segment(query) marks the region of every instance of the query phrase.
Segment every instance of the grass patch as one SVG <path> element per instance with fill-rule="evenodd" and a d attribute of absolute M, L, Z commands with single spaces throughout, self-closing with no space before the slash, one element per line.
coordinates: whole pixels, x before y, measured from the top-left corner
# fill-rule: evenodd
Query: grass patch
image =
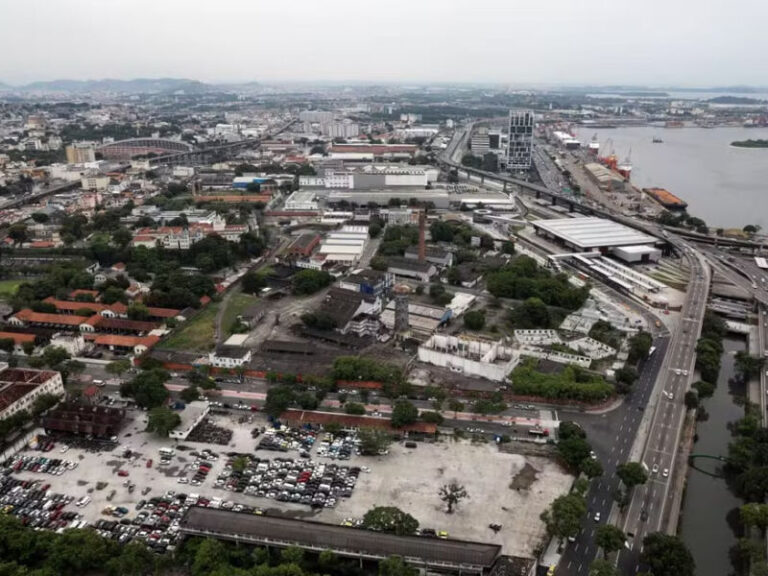
<path fill-rule="evenodd" d="M 222 327 L 229 335 L 232 327 L 235 323 L 238 316 L 242 314 L 245 310 L 259 300 L 257 296 L 243 293 L 237 293 L 230 298 L 226 304 L 222 319 Z"/>
<path fill-rule="evenodd" d="M 14 295 L 17 291 L 20 285 L 24 281 L 20 280 L 2 280 L 0 283 L 0 300 L 8 299 Z"/>
<path fill-rule="evenodd" d="M 215 319 L 220 303 L 211 303 L 207 308 L 191 320 L 186 322 L 162 344 L 163 348 L 184 350 L 207 351 L 213 348 L 215 341 Z"/>

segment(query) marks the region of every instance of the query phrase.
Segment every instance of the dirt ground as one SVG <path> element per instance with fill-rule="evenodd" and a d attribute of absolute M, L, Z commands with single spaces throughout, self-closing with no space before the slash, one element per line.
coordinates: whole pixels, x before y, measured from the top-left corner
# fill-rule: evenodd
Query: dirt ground
<path fill-rule="evenodd" d="M 393 444 L 388 455 L 377 457 L 353 457 L 342 464 L 371 467 L 370 474 L 361 474 L 351 497 L 340 499 L 338 507 L 316 510 L 304 506 L 215 489 L 212 485 L 226 463 L 225 451 L 253 452 L 257 441 L 249 434 L 252 428 L 266 423 L 259 415 L 244 413 L 213 417 L 216 423 L 233 431 L 232 441 L 226 446 L 185 441 L 186 451 L 177 449 L 170 466 L 159 468 L 159 448 L 180 444 L 144 433 L 146 413 L 133 411 L 119 439 L 119 446 L 111 452 L 99 453 L 73 447 L 61 455 L 59 445 L 45 456 L 79 461 L 79 467 L 60 476 L 23 472 L 15 476 L 27 479 L 42 479 L 52 484 L 51 490 L 79 498 L 87 494 L 93 500 L 83 508 L 73 508 L 91 522 L 103 517 L 100 512 L 108 505 L 128 507 L 133 516 L 137 501 L 172 490 L 262 507 L 267 513 L 337 523 L 347 518 L 361 518 L 369 508 L 379 505 L 397 506 L 413 515 L 423 528 L 447 531 L 452 538 L 503 544 L 505 554 L 531 556 L 545 533 L 539 514 L 558 496 L 568 490 L 573 478 L 548 459 L 499 452 L 495 445 L 448 439 L 433 443 L 418 443 L 417 449 L 407 449 L 401 444 Z M 192 477 L 190 451 L 210 448 L 221 456 L 201 486 L 177 483 L 180 476 Z M 461 502 L 453 514 L 448 515 L 438 495 L 439 487 L 455 479 L 466 488 L 470 498 Z M 279 453 L 259 450 L 255 455 L 266 458 L 299 458 L 296 452 Z M 502 529 L 497 535 L 487 527 L 489 523 L 502 524 Z M 126 447 L 138 454 L 130 459 L 122 457 Z M 136 484 L 133 494 L 123 485 L 126 479 Z M 128 477 L 117 476 L 120 469 L 128 470 Z M 312 452 L 312 459 L 331 462 L 316 456 L 316 447 Z M 102 489 L 97 489 L 97 482 L 107 483 Z M 152 467 L 145 466 L 148 458 L 153 460 Z M 143 488 L 151 488 L 147 495 L 142 494 Z"/>

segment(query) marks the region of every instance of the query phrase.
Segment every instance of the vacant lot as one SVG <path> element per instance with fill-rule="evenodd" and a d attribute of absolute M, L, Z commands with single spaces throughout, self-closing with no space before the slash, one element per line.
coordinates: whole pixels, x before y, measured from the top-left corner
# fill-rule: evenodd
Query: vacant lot
<path fill-rule="evenodd" d="M 21 280 L 2 280 L 0 283 L 0 300 L 4 300 L 9 298 L 13 296 L 17 291 L 19 286 L 22 282 Z"/>
<path fill-rule="evenodd" d="M 344 499 L 336 509 L 324 511 L 320 518 L 332 515 L 340 521 L 345 517 L 362 517 L 367 510 L 375 506 L 396 506 L 410 513 L 419 521 L 421 527 L 447 531 L 451 538 L 498 543 L 503 546 L 505 554 L 529 556 L 543 539 L 546 530 L 539 516 L 555 498 L 569 489 L 573 478 L 562 471 L 558 465 L 547 459 L 500 453 L 493 444 L 471 444 L 466 441 L 446 441 L 434 444 L 419 444 L 418 448 L 410 450 L 400 445 L 393 446 L 389 455 L 371 463 L 372 474 L 361 475 L 354 493 L 350 499 Z M 437 495 L 441 486 L 455 480 L 465 487 L 469 498 L 461 502 L 453 514 L 447 514 L 445 505 Z M 487 527 L 491 523 L 500 524 L 504 527 L 496 534 Z M 528 487 L 515 490 L 513 483 L 518 486 Z"/>
<path fill-rule="evenodd" d="M 226 307 L 223 313 L 222 324 L 222 329 L 226 335 L 229 335 L 232 327 L 238 316 L 242 314 L 248 307 L 259 301 L 258 297 L 240 292 L 231 296 L 226 303 Z"/>
<path fill-rule="evenodd" d="M 191 351 L 208 351 L 213 347 L 214 343 L 215 319 L 219 304 L 213 303 L 191 320 L 185 323 L 161 345 L 164 348 Z"/>

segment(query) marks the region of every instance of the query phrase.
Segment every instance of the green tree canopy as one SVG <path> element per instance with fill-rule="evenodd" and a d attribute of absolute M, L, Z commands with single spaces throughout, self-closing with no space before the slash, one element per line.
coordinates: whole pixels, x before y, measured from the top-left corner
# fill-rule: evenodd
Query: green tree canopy
<path fill-rule="evenodd" d="M 396 428 L 401 428 L 413 423 L 417 420 L 419 412 L 416 406 L 408 400 L 400 399 L 395 402 L 393 408 L 391 415 L 391 425 Z"/>
<path fill-rule="evenodd" d="M 580 529 L 582 519 L 587 511 L 586 503 L 583 497 L 575 493 L 571 493 L 557 498 L 548 509 L 542 513 L 541 518 L 545 524 L 549 535 L 561 539 L 577 535 Z"/>
<path fill-rule="evenodd" d="M 396 507 L 375 507 L 364 514 L 362 526 L 367 529 L 393 533 L 400 536 L 415 534 L 419 524 L 417 520 L 412 516 Z"/>
<path fill-rule="evenodd" d="M 648 565 L 652 574 L 656 576 L 695 576 L 695 562 L 690 552 L 679 537 L 656 532 L 646 536 L 643 541 L 643 551 L 641 555 L 641 561 Z"/>
<path fill-rule="evenodd" d="M 181 419 L 178 413 L 164 406 L 160 406 L 150 410 L 148 415 L 147 432 L 153 432 L 160 437 L 167 437 L 170 432 L 181 424 Z"/>

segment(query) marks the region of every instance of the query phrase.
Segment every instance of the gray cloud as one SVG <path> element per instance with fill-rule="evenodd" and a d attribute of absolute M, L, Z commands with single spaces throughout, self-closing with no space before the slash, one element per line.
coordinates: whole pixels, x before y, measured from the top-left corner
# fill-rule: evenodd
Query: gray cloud
<path fill-rule="evenodd" d="M 334 80 L 456 82 L 497 82 L 520 85 L 539 84 L 608 83 L 663 85 L 768 84 L 768 39 L 763 30 L 768 17 L 768 3 L 763 0 L 479 0 L 387 0 L 383 3 L 361 0 L 161 0 L 0 0 L 0 81 L 15 83 L 60 78 L 84 79 L 171 76 L 213 81 Z"/>

